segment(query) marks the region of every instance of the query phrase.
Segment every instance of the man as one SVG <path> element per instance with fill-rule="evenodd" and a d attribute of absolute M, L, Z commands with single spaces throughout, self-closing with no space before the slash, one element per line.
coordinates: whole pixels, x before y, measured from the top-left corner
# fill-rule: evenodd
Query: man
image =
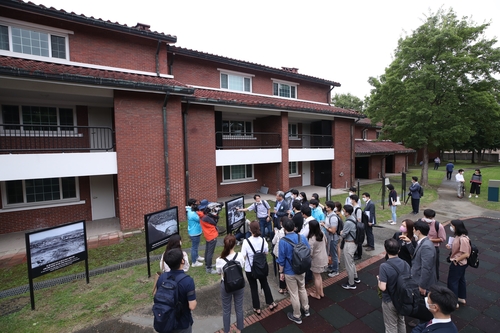
<path fill-rule="evenodd" d="M 293 252 L 293 246 L 286 241 L 280 240 L 278 260 L 280 277 L 280 281 L 286 281 L 287 288 L 290 295 L 290 299 L 294 313 L 288 311 L 287 315 L 288 319 L 298 324 L 302 324 L 301 313 L 301 305 L 303 309 L 305 318 L 306 317 L 310 316 L 308 298 L 307 292 L 305 286 L 305 273 L 299 275 L 295 274 L 292 268 Z M 294 232 L 295 226 L 292 220 L 285 218 L 282 223 L 285 233 L 285 237 L 289 238 L 294 244 L 298 243 L 298 237 L 301 237 L 301 242 L 309 247 L 307 239 L 303 236 Z"/>
<path fill-rule="evenodd" d="M 254 211 L 256 212 L 256 216 L 259 222 L 260 229 L 263 237 L 267 235 L 268 241 L 272 230 L 270 212 L 270 207 L 266 200 L 261 200 L 260 194 L 256 194 L 253 196 L 255 203 L 251 205 L 247 208 L 242 208 L 238 209 L 239 212 Z M 267 227 L 267 233 L 265 232 Z"/>
<path fill-rule="evenodd" d="M 424 209 L 424 217 L 422 220 L 428 224 L 430 229 L 428 234 L 428 238 L 433 242 L 436 252 L 436 275 L 438 281 L 439 279 L 439 268 L 440 246 L 443 241 L 446 245 L 446 233 L 445 229 L 442 224 L 436 222 L 434 218 L 436 214 L 434 210 L 430 209 Z M 438 230 L 436 231 L 437 224 L 439 224 Z"/>
<path fill-rule="evenodd" d="M 195 309 L 197 305 L 194 280 L 190 276 L 185 274 L 183 270 L 184 263 L 183 254 L 181 249 L 172 249 L 165 254 L 165 262 L 171 269 L 171 271 L 167 273 L 162 273 L 171 276 L 178 277 L 180 278 L 176 278 L 178 291 L 178 299 L 181 306 L 179 319 L 177 321 L 176 329 L 169 332 L 174 333 L 191 333 L 192 331 L 193 320 L 191 312 Z M 161 285 L 163 279 L 159 278 L 156 285 L 155 293 Z M 186 275 L 183 277 L 179 277 L 181 275 Z"/>
<path fill-rule="evenodd" d="M 385 262 L 380 265 L 378 278 L 378 287 L 382 292 L 382 309 L 385 328 L 385 333 L 406 333 L 406 329 L 404 316 L 399 314 L 393 303 L 392 298 L 396 291 L 396 285 L 399 275 L 398 271 L 402 274 L 410 274 L 410 267 L 408 263 L 398 257 L 398 255 L 400 248 L 399 242 L 393 238 L 385 240 L 384 245 L 388 257 L 387 262 Z M 392 265 L 396 267 L 395 269 Z"/>
<path fill-rule="evenodd" d="M 440 165 L 440 160 L 439 156 L 435 158 L 434 161 L 434 170 L 438 170 L 438 169 Z"/>
<path fill-rule="evenodd" d="M 215 268 L 212 268 L 212 262 L 213 256 L 217 242 L 218 232 L 217 228 L 217 224 L 219 217 L 217 211 L 208 207 L 210 204 L 207 199 L 203 199 L 200 203 L 199 210 L 203 212 L 203 214 L 201 217 L 200 222 L 204 236 L 206 240 L 205 256 L 206 262 L 205 260 L 206 272 L 209 274 L 218 274 Z"/>
<path fill-rule="evenodd" d="M 436 259 L 436 253 L 434 245 L 431 240 L 427 237 L 429 232 L 429 225 L 425 222 L 418 220 L 414 225 L 414 234 L 418 239 L 416 248 L 415 248 L 412 260 L 411 273 L 413 278 L 418 285 L 421 295 L 426 295 L 428 289 L 433 285 L 437 283 L 437 276 L 435 271 L 436 267 L 435 261 Z M 404 240 L 407 246 L 410 241 L 406 236 Z"/>
<path fill-rule="evenodd" d="M 339 237 L 337 233 L 338 223 L 338 217 L 336 213 L 336 208 L 334 202 L 330 201 L 325 202 L 325 207 L 327 214 L 325 220 L 321 225 L 327 230 L 328 248 L 328 254 L 330 255 L 332 263 L 328 268 L 329 273 L 328 276 L 333 277 L 339 275 L 338 262 L 338 254 L 337 249 Z"/>
<path fill-rule="evenodd" d="M 350 187 L 349 190 L 349 195 L 347 196 L 345 201 L 345 205 L 352 205 L 350 196 L 352 195 L 356 195 L 356 187 Z M 359 198 L 358 198 L 357 202 L 358 206 L 362 207 L 361 206 L 361 202 Z"/>
<path fill-rule="evenodd" d="M 320 224 L 324 222 L 325 218 L 325 214 L 324 214 L 322 209 L 319 205 L 319 201 L 315 199 L 311 199 L 309 202 L 311 210 L 311 216 L 320 223 Z"/>
<path fill-rule="evenodd" d="M 276 200 L 274 210 L 274 226 L 272 227 L 279 227 L 280 225 L 280 221 L 281 217 L 286 216 L 288 216 L 288 213 L 290 209 L 285 199 L 285 195 L 283 191 L 278 191 L 276 194 Z M 274 237 L 272 230 L 270 238 L 272 239 Z M 270 229 L 273 230 L 273 228 Z"/>
<path fill-rule="evenodd" d="M 447 176 L 447 180 L 451 180 L 452 175 L 454 167 L 454 164 L 452 162 L 448 162 L 446 165 Z"/>
<path fill-rule="evenodd" d="M 348 276 L 348 282 L 341 286 L 345 289 L 356 289 L 356 285 L 362 281 L 358 277 L 356 267 L 354 261 L 354 254 L 357 247 L 354 241 L 356 237 L 356 219 L 352 216 L 353 212 L 353 207 L 349 205 L 345 205 L 343 208 L 344 215 L 346 218 L 343 229 L 341 233 L 341 237 L 345 240 L 343 251 L 344 262 Z"/>
<path fill-rule="evenodd" d="M 458 331 L 456 325 L 451 320 L 451 314 L 455 309 L 457 302 L 457 296 L 449 289 L 443 286 L 436 284 L 430 288 L 428 296 L 425 300 L 426 306 L 433 316 L 432 322 L 423 323 L 419 325 L 412 330 L 412 333 L 423 333 L 427 332 L 440 333 L 457 333 Z"/>
<path fill-rule="evenodd" d="M 363 245 L 366 251 L 374 251 L 374 244 L 373 227 L 376 223 L 375 208 L 375 204 L 371 200 L 369 193 L 366 192 L 362 194 L 362 198 L 365 203 L 364 213 L 368 216 L 368 222 L 365 226 L 365 232 L 367 240 L 367 244 Z"/>
<path fill-rule="evenodd" d="M 412 214 L 416 215 L 419 211 L 420 197 L 420 185 L 418 182 L 418 177 L 414 176 L 413 176 L 411 181 L 412 183 L 409 188 L 410 193 L 411 197 L 412 211 L 413 209 Z"/>
<path fill-rule="evenodd" d="M 360 200 L 358 196 L 359 195 L 354 194 L 350 196 L 350 204 L 353 208 L 353 214 L 356 221 L 361 222 L 362 213 L 362 209 L 360 204 Z M 362 244 L 357 244 L 357 249 L 354 255 L 354 260 L 360 260 L 362 256 Z"/>
<path fill-rule="evenodd" d="M 315 218 L 311 216 L 311 208 L 308 206 L 301 205 L 301 212 L 304 219 L 303 227 L 302 228 L 300 232 L 300 234 L 307 238 L 309 233 L 309 222 Z"/>
<path fill-rule="evenodd" d="M 298 233 L 301 231 L 304 223 L 304 218 L 301 212 L 302 205 L 300 201 L 298 200 L 294 200 L 292 204 L 294 214 L 292 220 L 294 222 L 295 228 L 295 232 Z"/>
<path fill-rule="evenodd" d="M 458 172 L 455 177 L 456 178 L 457 186 L 457 194 L 458 198 L 463 198 L 464 192 L 466 191 L 462 191 L 464 184 L 464 169 L 459 169 Z"/>

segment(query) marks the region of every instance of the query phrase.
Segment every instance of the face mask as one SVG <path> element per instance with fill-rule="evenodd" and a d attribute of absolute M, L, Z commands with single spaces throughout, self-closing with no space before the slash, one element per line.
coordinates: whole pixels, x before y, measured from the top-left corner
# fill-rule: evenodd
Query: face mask
<path fill-rule="evenodd" d="M 363 197 L 362 199 L 365 203 L 367 200 L 367 198 Z"/>
<path fill-rule="evenodd" d="M 455 230 L 453 226 L 451 224 L 450 226 L 450 230 L 453 234 L 455 231 Z"/>
<path fill-rule="evenodd" d="M 406 233 L 407 232 L 407 228 L 403 226 L 400 226 L 400 230 L 402 233 Z"/>
<path fill-rule="evenodd" d="M 333 210 L 333 212 L 337 212 L 337 208 L 335 207 Z"/>
<path fill-rule="evenodd" d="M 344 211 L 342 211 L 341 214 L 343 216 L 345 216 Z"/>
<path fill-rule="evenodd" d="M 298 197 L 299 200 L 302 200 L 303 198 L 300 194 Z"/>
<path fill-rule="evenodd" d="M 355 193 L 353 192 L 349 192 L 349 195 L 353 195 Z"/>
<path fill-rule="evenodd" d="M 428 297 L 425 297 L 425 304 L 427 309 L 430 310 L 432 310 L 430 308 L 430 304 L 428 302 Z"/>
<path fill-rule="evenodd" d="M 422 218 L 422 221 L 429 223 L 433 222 L 432 221 L 432 219 Z"/>

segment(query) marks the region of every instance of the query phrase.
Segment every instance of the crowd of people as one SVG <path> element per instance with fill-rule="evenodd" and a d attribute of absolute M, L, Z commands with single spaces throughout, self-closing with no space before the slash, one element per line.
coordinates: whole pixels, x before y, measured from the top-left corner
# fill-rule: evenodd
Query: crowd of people
<path fill-rule="evenodd" d="M 326 272 L 331 278 L 337 275 L 342 260 L 347 273 L 347 280 L 341 286 L 345 289 L 354 289 L 361 281 L 357 273 L 355 260 L 361 258 L 363 247 L 367 251 L 373 251 L 375 247 L 372 228 L 376 223 L 376 210 L 369 193 L 362 193 L 362 199 L 366 205 L 362 208 L 355 188 L 350 188 L 345 204 L 329 201 L 321 204 L 316 193 L 308 201 L 306 193 L 291 190 L 292 200 L 286 201 L 284 192 L 278 191 L 273 209 L 258 195 L 254 195 L 255 203 L 241 211 L 255 211 L 257 218 L 249 223 L 248 230 L 225 236 L 223 250 L 213 266 L 214 253 L 218 235 L 217 226 L 219 209 L 207 200 L 189 199 L 187 209 L 188 233 L 192 243 L 190 265 L 187 253 L 181 250 L 181 240 L 179 235 L 172 236 L 160 261 L 161 270 L 156 278 L 163 272 L 171 272 L 166 274 L 185 274 L 190 268 L 205 265 L 206 273 L 221 275 L 222 317 L 224 332 L 230 332 L 230 319 L 232 304 L 235 308 L 237 333 L 243 329 L 243 309 L 244 285 L 235 290 L 229 290 L 224 280 L 229 262 L 237 263 L 244 275 L 250 289 L 253 311 L 257 315 L 261 315 L 262 308 L 259 296 L 259 285 L 263 292 L 267 308 L 272 312 L 279 306 L 274 300 L 268 280 L 267 261 L 266 257 L 270 252 L 275 257 L 279 276 L 279 294 L 289 294 L 293 311 L 287 313 L 287 318 L 298 324 L 302 324 L 302 319 L 309 316 L 309 296 L 318 299 L 324 298 L 322 274 Z M 420 321 L 414 331 L 423 332 L 426 328 L 423 323 L 432 320 L 431 324 L 446 327 L 446 332 L 457 332 L 449 316 L 452 311 L 466 302 L 465 273 L 470 247 L 464 222 L 457 219 L 451 222 L 450 231 L 452 235 L 447 243 L 445 227 L 435 220 L 435 211 L 426 208 L 423 218 L 416 221 L 405 219 L 393 237 L 385 241 L 386 261 L 381 264 L 378 279 L 378 287 L 382 292 L 382 309 L 386 332 L 406 332 L 404 318 L 393 303 L 397 276 L 410 273 L 422 297 L 415 319 Z M 189 313 L 174 332 L 190 333 L 193 321 L 190 312 L 196 305 L 194 285 L 190 279 L 183 285 L 183 297 L 179 286 L 179 301 L 184 302 L 183 309 Z M 447 289 L 439 286 L 439 254 L 442 243 L 450 250 Z M 298 247 L 307 249 L 310 263 L 305 271 L 298 271 L 294 261 Z M 396 206 L 399 199 L 392 184 L 389 188 L 389 206 Z M 198 256 L 201 233 L 206 239 L 205 258 Z M 306 288 L 307 281 L 312 281 L 314 286 L 308 295 Z M 176 261 L 169 261 L 171 251 L 181 251 L 175 255 Z M 360 243 L 359 232 L 364 232 L 365 244 Z M 391 223 L 396 221 L 396 209 L 392 209 L 393 217 Z M 157 290 L 159 282 L 155 281 L 153 295 Z M 240 253 L 234 250 L 242 241 Z M 261 266 L 264 261 L 266 269 Z"/>

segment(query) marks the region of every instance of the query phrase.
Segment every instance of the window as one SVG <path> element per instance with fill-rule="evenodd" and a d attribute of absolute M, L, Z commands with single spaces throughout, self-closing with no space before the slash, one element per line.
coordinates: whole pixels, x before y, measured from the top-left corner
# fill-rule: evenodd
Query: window
<path fill-rule="evenodd" d="M 298 162 L 289 162 L 289 174 L 290 176 L 294 176 L 298 175 Z"/>
<path fill-rule="evenodd" d="M 298 138 L 298 125 L 296 124 L 289 124 L 288 127 L 288 132 L 289 138 Z"/>
<path fill-rule="evenodd" d="M 37 25 L 34 27 L 22 22 L 8 19 L 2 19 L 0 26 L 0 50 L 10 51 L 12 52 L 37 56 L 62 59 L 67 59 L 67 36 L 65 32 L 61 31 L 57 32 L 53 32 L 46 28 Z"/>
<path fill-rule="evenodd" d="M 252 136 L 252 122 L 250 121 L 241 121 L 223 120 L 222 123 L 222 127 L 223 135 L 240 136 Z"/>
<path fill-rule="evenodd" d="M 253 165 L 238 165 L 234 166 L 224 166 L 223 169 L 223 182 L 239 181 L 246 180 L 250 180 L 254 179 L 253 174 Z"/>
<path fill-rule="evenodd" d="M 381 135 L 381 131 L 376 131 L 376 139 L 379 139 Z"/>
<path fill-rule="evenodd" d="M 273 85 L 273 95 L 283 97 L 292 98 L 296 99 L 297 97 L 296 91 L 298 86 L 294 85 L 276 82 L 274 82 Z"/>
<path fill-rule="evenodd" d="M 240 75 L 225 73 L 221 73 L 221 88 L 236 91 L 240 91 L 251 92 L 251 78 Z"/>
<path fill-rule="evenodd" d="M 362 138 L 363 140 L 367 140 L 368 134 L 368 129 L 363 129 L 362 134 Z"/>
<path fill-rule="evenodd" d="M 8 130 L 39 131 L 74 131 L 75 119 L 74 110 L 71 108 L 65 108 L 38 106 L 34 106 L 2 105 L 2 116 L 1 120 L 3 125 L 3 131 Z"/>
<path fill-rule="evenodd" d="M 6 181 L 3 186 L 4 192 L 4 206 L 30 206 L 34 204 L 44 204 L 65 201 L 74 201 L 79 200 L 77 181 L 77 178 L 73 177 L 69 177 L 67 178 L 58 178 L 36 179 L 22 180 Z"/>

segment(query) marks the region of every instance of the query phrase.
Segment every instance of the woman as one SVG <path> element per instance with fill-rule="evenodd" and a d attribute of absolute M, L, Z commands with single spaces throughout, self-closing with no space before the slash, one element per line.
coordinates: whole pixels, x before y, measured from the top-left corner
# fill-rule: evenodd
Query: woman
<path fill-rule="evenodd" d="M 470 241 L 468 237 L 468 232 L 462 220 L 451 220 L 450 231 L 454 234 L 454 238 L 452 244 L 447 244 L 446 248 L 452 250 L 449 258 L 450 262 L 449 274 L 448 275 L 447 287 L 452 291 L 453 291 L 458 298 L 458 302 L 462 304 L 466 304 L 466 288 L 465 271 L 468 265 L 467 262 L 471 250 Z M 457 308 L 460 306 L 457 303 Z"/>
<path fill-rule="evenodd" d="M 310 246 L 312 259 L 311 264 L 311 270 L 313 273 L 315 289 L 315 292 L 310 292 L 310 296 L 320 300 L 324 295 L 323 288 L 323 284 L 321 274 L 324 272 L 325 268 L 328 264 L 328 257 L 326 249 L 326 238 L 322 231 L 318 221 L 314 220 L 309 221 L 309 233 L 307 237 Z"/>
<path fill-rule="evenodd" d="M 248 282 L 250 286 L 254 314 L 261 315 L 260 303 L 257 286 L 257 280 L 252 276 L 251 269 L 253 261 L 254 253 L 253 248 L 256 252 L 260 252 L 263 244 L 263 252 L 267 254 L 268 252 L 268 244 L 261 236 L 259 221 L 255 220 L 250 223 L 250 231 L 252 236 L 244 240 L 242 246 L 241 253 L 245 259 L 245 271 Z M 274 301 L 266 276 L 258 279 L 264 292 L 266 302 L 269 306 L 269 310 L 273 311 L 278 306 Z M 250 242 L 253 247 L 251 249 Z"/>
<path fill-rule="evenodd" d="M 388 184 L 387 187 L 389 190 L 389 205 L 391 209 L 392 215 L 392 220 L 387 221 L 390 222 L 391 225 L 395 225 L 397 222 L 397 218 L 396 211 L 397 207 L 396 202 L 398 201 L 397 198 L 397 192 L 396 192 L 394 187 L 392 184 Z"/>
<path fill-rule="evenodd" d="M 202 262 L 205 258 L 198 256 L 198 251 L 202 230 L 200 222 L 200 218 L 197 213 L 198 209 L 197 200 L 192 198 L 188 200 L 186 208 L 187 215 L 188 221 L 188 234 L 191 241 L 191 253 L 192 267 L 196 267 L 203 266 Z"/>
<path fill-rule="evenodd" d="M 398 241 L 400 245 L 400 250 L 398 254 L 399 258 L 400 258 L 408 263 L 411 268 L 412 255 L 417 245 L 417 242 L 413 234 L 414 221 L 408 219 L 404 219 L 400 227 L 400 231 L 395 233 L 392 237 Z"/>
<path fill-rule="evenodd" d="M 280 239 L 284 237 L 285 236 L 284 229 L 282 226 L 284 221 L 289 219 L 288 217 L 284 216 L 280 218 L 280 228 L 275 227 L 274 232 L 274 237 L 272 241 L 273 246 L 274 245 L 273 249 L 273 253 L 276 258 L 278 258 L 279 251 L 279 247 Z M 284 280 L 279 279 L 279 294 L 283 294 L 287 293 L 286 285 L 286 281 Z"/>
<path fill-rule="evenodd" d="M 165 263 L 164 258 L 164 257 L 168 251 L 172 249 L 177 248 L 181 249 L 182 241 L 181 243 L 181 238 L 179 234 L 174 234 L 168 239 L 168 243 L 167 243 L 165 252 L 160 260 L 160 269 L 164 272 L 169 272 L 170 270 L 169 266 Z M 184 264 L 183 268 L 184 272 L 188 271 L 190 266 L 189 261 L 188 255 L 184 250 L 183 253 Z"/>
<path fill-rule="evenodd" d="M 307 196 L 305 192 L 300 192 L 298 197 L 301 202 L 301 203 L 303 207 L 304 205 L 309 206 L 309 201 L 307 200 Z"/>
<path fill-rule="evenodd" d="M 482 183 L 482 176 L 480 170 L 481 169 L 475 169 L 475 171 L 470 180 L 471 185 L 469 197 L 470 199 L 473 193 L 477 194 L 475 196 L 477 199 L 480 192 L 480 187 Z"/>
<path fill-rule="evenodd" d="M 223 310 L 223 318 L 224 332 L 226 333 L 230 332 L 231 310 L 231 300 L 234 299 L 237 328 L 236 332 L 240 332 L 244 328 L 243 305 L 244 288 L 228 293 L 225 291 L 223 272 L 223 267 L 227 264 L 226 260 L 233 260 L 239 263 L 242 268 L 246 261 L 241 253 L 234 252 L 234 248 L 236 244 L 236 239 L 234 235 L 230 234 L 224 238 L 224 248 L 219 258 L 216 259 L 216 270 L 221 276 L 220 290 Z"/>

